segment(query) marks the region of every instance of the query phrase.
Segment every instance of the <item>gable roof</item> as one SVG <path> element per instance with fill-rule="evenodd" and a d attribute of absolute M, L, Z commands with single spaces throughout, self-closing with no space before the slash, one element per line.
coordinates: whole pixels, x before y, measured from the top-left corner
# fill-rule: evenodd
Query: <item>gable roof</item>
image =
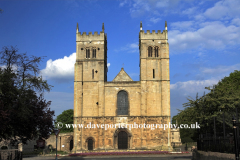
<path fill-rule="evenodd" d="M 121 68 L 121 70 L 113 80 L 113 82 L 122 81 L 133 81 L 129 75 L 124 71 L 124 68 Z"/>

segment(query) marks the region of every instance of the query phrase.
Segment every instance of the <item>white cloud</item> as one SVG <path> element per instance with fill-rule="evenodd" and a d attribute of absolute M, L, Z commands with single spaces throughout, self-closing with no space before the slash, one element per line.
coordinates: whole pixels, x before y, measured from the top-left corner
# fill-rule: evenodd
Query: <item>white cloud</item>
<path fill-rule="evenodd" d="M 191 17 L 192 15 L 196 13 L 197 7 L 192 7 L 187 9 L 186 9 L 182 11 L 182 14 L 185 14 Z"/>
<path fill-rule="evenodd" d="M 163 8 L 168 6 L 169 5 L 169 1 L 167 0 L 163 0 L 156 3 L 156 5 L 157 8 Z"/>
<path fill-rule="evenodd" d="M 201 97 L 204 93 L 204 91 L 206 95 L 209 91 L 204 87 L 208 87 L 218 83 L 218 79 L 211 79 L 207 80 L 204 80 L 200 81 L 192 80 L 184 82 L 178 82 L 174 84 L 171 84 L 170 86 L 171 102 L 170 100 L 171 106 L 171 115 L 175 115 L 178 113 L 177 109 L 181 109 L 180 110 L 184 109 L 183 106 L 183 104 L 188 102 L 187 98 L 191 97 L 191 98 L 195 99 L 196 98 L 196 94 L 198 94 L 198 97 Z"/>
<path fill-rule="evenodd" d="M 69 56 L 64 56 L 64 58 L 60 58 L 56 60 L 52 61 L 52 59 L 50 59 L 47 61 L 46 68 L 42 70 L 40 74 L 42 75 L 44 79 L 48 79 L 56 81 L 61 83 L 64 82 L 73 81 L 74 79 L 74 65 L 76 61 L 76 53 L 73 53 Z M 109 68 L 110 67 L 110 63 L 107 63 L 107 67 Z"/>
<path fill-rule="evenodd" d="M 211 86 L 218 83 L 219 80 L 215 79 L 211 79 L 207 80 L 204 80 L 200 81 L 192 80 L 184 82 L 178 82 L 174 84 L 172 84 L 170 85 L 171 91 L 173 90 L 177 90 L 178 92 L 182 94 L 183 93 L 186 97 L 187 95 L 196 94 L 198 92 L 203 92 L 205 89 L 205 87 Z"/>
<path fill-rule="evenodd" d="M 190 30 L 192 27 L 194 23 L 194 21 L 181 21 L 177 22 L 174 22 L 169 25 L 171 26 L 173 30 Z"/>
<path fill-rule="evenodd" d="M 238 64 L 237 64 L 230 66 L 219 66 L 212 68 L 200 68 L 200 70 L 202 74 L 217 75 L 225 76 L 229 76 L 229 74 L 235 70 L 240 70 L 240 63 Z"/>
<path fill-rule="evenodd" d="M 172 30 L 169 31 L 169 44 L 170 44 L 173 51 L 189 49 L 202 47 L 210 49 L 222 49 L 226 47 L 224 46 L 231 45 L 235 45 L 240 43 L 240 38 L 239 40 L 240 32 L 240 27 L 239 27 L 232 25 L 225 25 L 224 23 L 217 21 L 213 22 L 210 22 L 200 23 L 199 26 L 202 27 L 194 31 L 190 31 Z"/>
<path fill-rule="evenodd" d="M 234 18 L 231 22 L 231 24 L 235 25 L 240 26 L 240 18 Z"/>
<path fill-rule="evenodd" d="M 133 43 L 128 46 L 132 49 L 134 49 L 138 48 L 138 43 L 136 42 L 137 43 Z"/>
<path fill-rule="evenodd" d="M 170 90 L 171 96 L 171 113 L 172 115 L 176 115 L 178 113 L 177 109 L 183 109 L 182 104 L 188 102 L 187 98 L 191 97 L 191 98 L 195 99 L 197 92 L 199 97 L 201 97 L 205 91 L 206 95 L 209 91 L 204 87 L 210 87 L 218 83 L 222 79 L 226 76 L 230 76 L 228 75 L 235 70 L 240 70 L 240 63 L 230 66 L 219 66 L 211 68 L 200 68 L 201 76 L 208 77 L 209 75 L 212 77 L 206 80 L 191 80 L 184 82 L 178 82 L 174 84 L 170 85 L 171 92 Z"/>
<path fill-rule="evenodd" d="M 47 61 L 46 68 L 42 70 L 41 71 L 42 76 L 46 79 L 51 79 L 60 82 L 64 82 L 75 79 L 74 78 L 74 64 L 76 60 L 76 53 L 72 53 L 69 57 L 65 56 L 62 58 L 52 61 L 52 59 L 50 59 Z"/>
<path fill-rule="evenodd" d="M 138 42 L 134 42 L 136 43 L 127 44 L 126 46 L 119 48 L 121 49 L 116 49 L 115 52 L 119 52 L 126 51 L 128 53 L 133 53 L 138 52 L 138 47 L 139 49 Z"/>
<path fill-rule="evenodd" d="M 122 0 L 120 4 L 118 5 L 121 7 L 122 7 L 126 4 L 127 4 L 128 1 L 126 0 Z"/>
<path fill-rule="evenodd" d="M 14 64 L 15 65 L 11 65 L 11 69 L 16 73 L 19 68 L 18 66 Z M 0 68 L 2 69 L 6 69 L 7 67 L 7 65 L 1 65 Z"/>
<path fill-rule="evenodd" d="M 174 14 L 178 13 L 182 13 L 183 16 L 186 15 L 192 20 L 180 22 L 173 22 L 169 30 L 169 43 L 173 51 L 179 51 L 203 48 L 210 49 L 223 49 L 229 45 L 237 45 L 240 43 L 240 39 L 237 37 L 240 37 L 240 0 L 222 0 L 217 2 L 213 5 L 208 8 L 205 8 L 202 6 L 203 2 L 196 2 L 175 0 L 171 1 L 167 0 L 160 1 L 154 0 L 132 0 L 130 6 L 129 4 L 131 17 L 138 17 L 148 15 L 148 20 L 147 25 L 151 27 L 150 23 L 156 23 L 160 20 L 162 16 L 168 15 L 169 13 Z M 190 6 L 187 9 L 186 6 Z"/>
<path fill-rule="evenodd" d="M 234 17 L 239 17 L 240 15 L 240 1 L 238 0 L 223 0 L 218 2 L 213 6 L 214 7 L 208 9 L 204 12 L 204 16 L 208 18 L 216 20 L 223 19 L 230 19 Z"/>
<path fill-rule="evenodd" d="M 131 73 L 128 75 L 132 78 L 135 77 L 139 77 L 139 73 Z"/>
<path fill-rule="evenodd" d="M 160 18 L 156 18 L 152 17 L 154 18 L 150 18 L 150 21 L 154 23 L 158 23 L 156 22 L 160 21 Z"/>
<path fill-rule="evenodd" d="M 132 17 L 137 17 L 145 15 L 148 13 L 154 15 L 164 15 L 167 13 L 175 13 L 177 8 L 179 8 L 180 0 L 160 0 L 162 1 L 156 0 L 131 0 L 133 1 L 127 0 L 131 2 L 132 2 L 130 6 L 130 13 Z M 122 5 L 121 2 L 120 5 Z"/>

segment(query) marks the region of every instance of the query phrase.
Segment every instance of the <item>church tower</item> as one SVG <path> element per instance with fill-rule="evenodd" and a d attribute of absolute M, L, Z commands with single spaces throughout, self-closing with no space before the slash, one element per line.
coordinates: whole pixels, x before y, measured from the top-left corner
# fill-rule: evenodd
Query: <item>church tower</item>
<path fill-rule="evenodd" d="M 167 23 L 165 23 L 165 30 L 156 32 L 147 30 L 146 33 L 142 30 L 142 24 L 141 22 L 139 37 L 140 63 L 140 81 L 133 81 L 129 75 L 122 69 L 112 81 L 107 81 L 107 36 L 104 30 L 104 23 L 102 26 L 102 30 L 98 35 L 98 32 L 80 33 L 77 24 L 76 37 L 76 57 L 74 83 L 74 124 L 81 124 L 85 126 L 74 128 L 73 152 L 81 152 L 85 150 L 106 150 L 129 149 L 145 149 L 143 148 L 154 149 L 169 150 L 170 144 L 170 128 L 163 129 L 160 124 L 169 124 L 170 120 L 170 90 L 169 67 L 169 47 L 167 34 Z M 152 124 L 157 124 L 154 129 Z"/>
<path fill-rule="evenodd" d="M 99 35 L 96 31 L 93 35 L 91 31 L 88 34 L 79 32 L 78 24 L 77 23 L 76 36 L 76 58 L 74 78 L 74 124 L 81 124 L 84 117 L 96 116 L 96 117 L 104 115 L 104 82 L 107 81 L 107 36 L 104 32 L 104 24 L 102 24 L 102 30 Z M 78 145 L 77 149 L 82 149 L 82 129 L 74 129 L 74 144 Z"/>
<path fill-rule="evenodd" d="M 169 66 L 169 46 L 168 41 L 167 22 L 165 22 L 165 29 L 162 33 L 159 29 L 156 33 L 154 29 L 151 34 L 149 30 L 145 33 L 142 29 L 142 21 L 140 24 L 139 40 L 140 60 L 140 72 L 141 90 L 142 96 L 141 98 L 142 116 L 170 116 L 170 89 Z"/>

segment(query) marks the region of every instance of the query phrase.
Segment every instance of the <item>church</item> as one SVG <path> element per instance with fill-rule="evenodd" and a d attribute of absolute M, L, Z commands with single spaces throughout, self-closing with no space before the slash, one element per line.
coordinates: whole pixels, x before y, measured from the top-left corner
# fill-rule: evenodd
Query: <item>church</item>
<path fill-rule="evenodd" d="M 165 30 L 161 31 L 149 30 L 145 32 L 142 28 L 142 21 L 140 24 L 139 41 L 140 81 L 133 81 L 129 75 L 125 72 L 124 68 L 119 69 L 120 71 L 112 81 L 107 81 L 107 36 L 103 25 L 100 34 L 97 32 L 81 33 L 77 23 L 76 36 L 76 60 L 74 69 L 74 124 L 83 124 L 85 127 L 79 127 L 74 129 L 73 140 L 73 151 L 78 152 L 90 150 L 97 150 L 152 149 L 168 150 L 171 145 L 171 128 L 161 128 L 162 125 L 170 123 L 170 88 L 169 65 L 169 48 L 168 39 L 167 22 L 165 22 Z"/>

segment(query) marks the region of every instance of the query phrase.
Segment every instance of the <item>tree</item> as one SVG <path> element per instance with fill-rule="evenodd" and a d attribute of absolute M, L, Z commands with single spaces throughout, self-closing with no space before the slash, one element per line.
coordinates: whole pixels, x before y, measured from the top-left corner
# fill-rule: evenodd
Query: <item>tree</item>
<path fill-rule="evenodd" d="M 204 134 L 209 133 L 213 135 L 214 131 L 214 118 L 215 120 L 216 132 L 220 136 L 222 136 L 223 130 L 223 116 L 225 120 L 226 134 L 231 132 L 232 124 L 232 116 L 236 114 L 236 110 L 237 108 L 239 113 L 240 109 L 240 71 L 235 71 L 228 76 L 230 77 L 225 77 L 214 86 L 210 90 L 210 86 L 205 88 L 211 91 L 207 94 L 199 98 L 196 95 L 196 100 L 189 98 L 187 103 L 183 104 L 184 110 L 181 110 L 176 117 L 175 117 L 180 124 L 188 124 L 198 122 L 201 128 L 200 130 L 184 129 L 180 129 L 181 137 L 182 139 L 187 137 L 187 136 L 191 138 L 196 141 L 199 135 L 200 134 Z M 184 132 L 189 132 L 189 134 L 185 134 Z"/>
<path fill-rule="evenodd" d="M 48 103 L 43 97 L 43 91 L 50 91 L 52 86 L 47 84 L 47 81 L 42 79 L 41 77 L 36 75 L 39 73 L 39 69 L 38 65 L 42 58 L 33 56 L 29 57 L 25 54 L 17 54 L 18 50 L 14 47 L 3 47 L 3 51 L 0 52 L 0 119 L 1 120 L 0 127 L 0 139 L 11 140 L 14 144 L 14 142 L 19 140 L 24 143 L 28 140 L 30 140 L 39 136 L 47 139 L 53 129 L 53 119 L 54 111 L 51 111 L 49 107 L 51 103 L 50 100 Z"/>
<path fill-rule="evenodd" d="M 57 123 L 59 122 L 63 123 L 63 128 L 61 130 L 62 133 L 73 132 L 73 128 L 71 125 L 71 128 L 66 128 L 66 125 L 64 124 L 73 124 L 73 109 L 68 109 L 70 110 L 66 110 L 61 113 L 61 114 L 57 116 Z"/>

